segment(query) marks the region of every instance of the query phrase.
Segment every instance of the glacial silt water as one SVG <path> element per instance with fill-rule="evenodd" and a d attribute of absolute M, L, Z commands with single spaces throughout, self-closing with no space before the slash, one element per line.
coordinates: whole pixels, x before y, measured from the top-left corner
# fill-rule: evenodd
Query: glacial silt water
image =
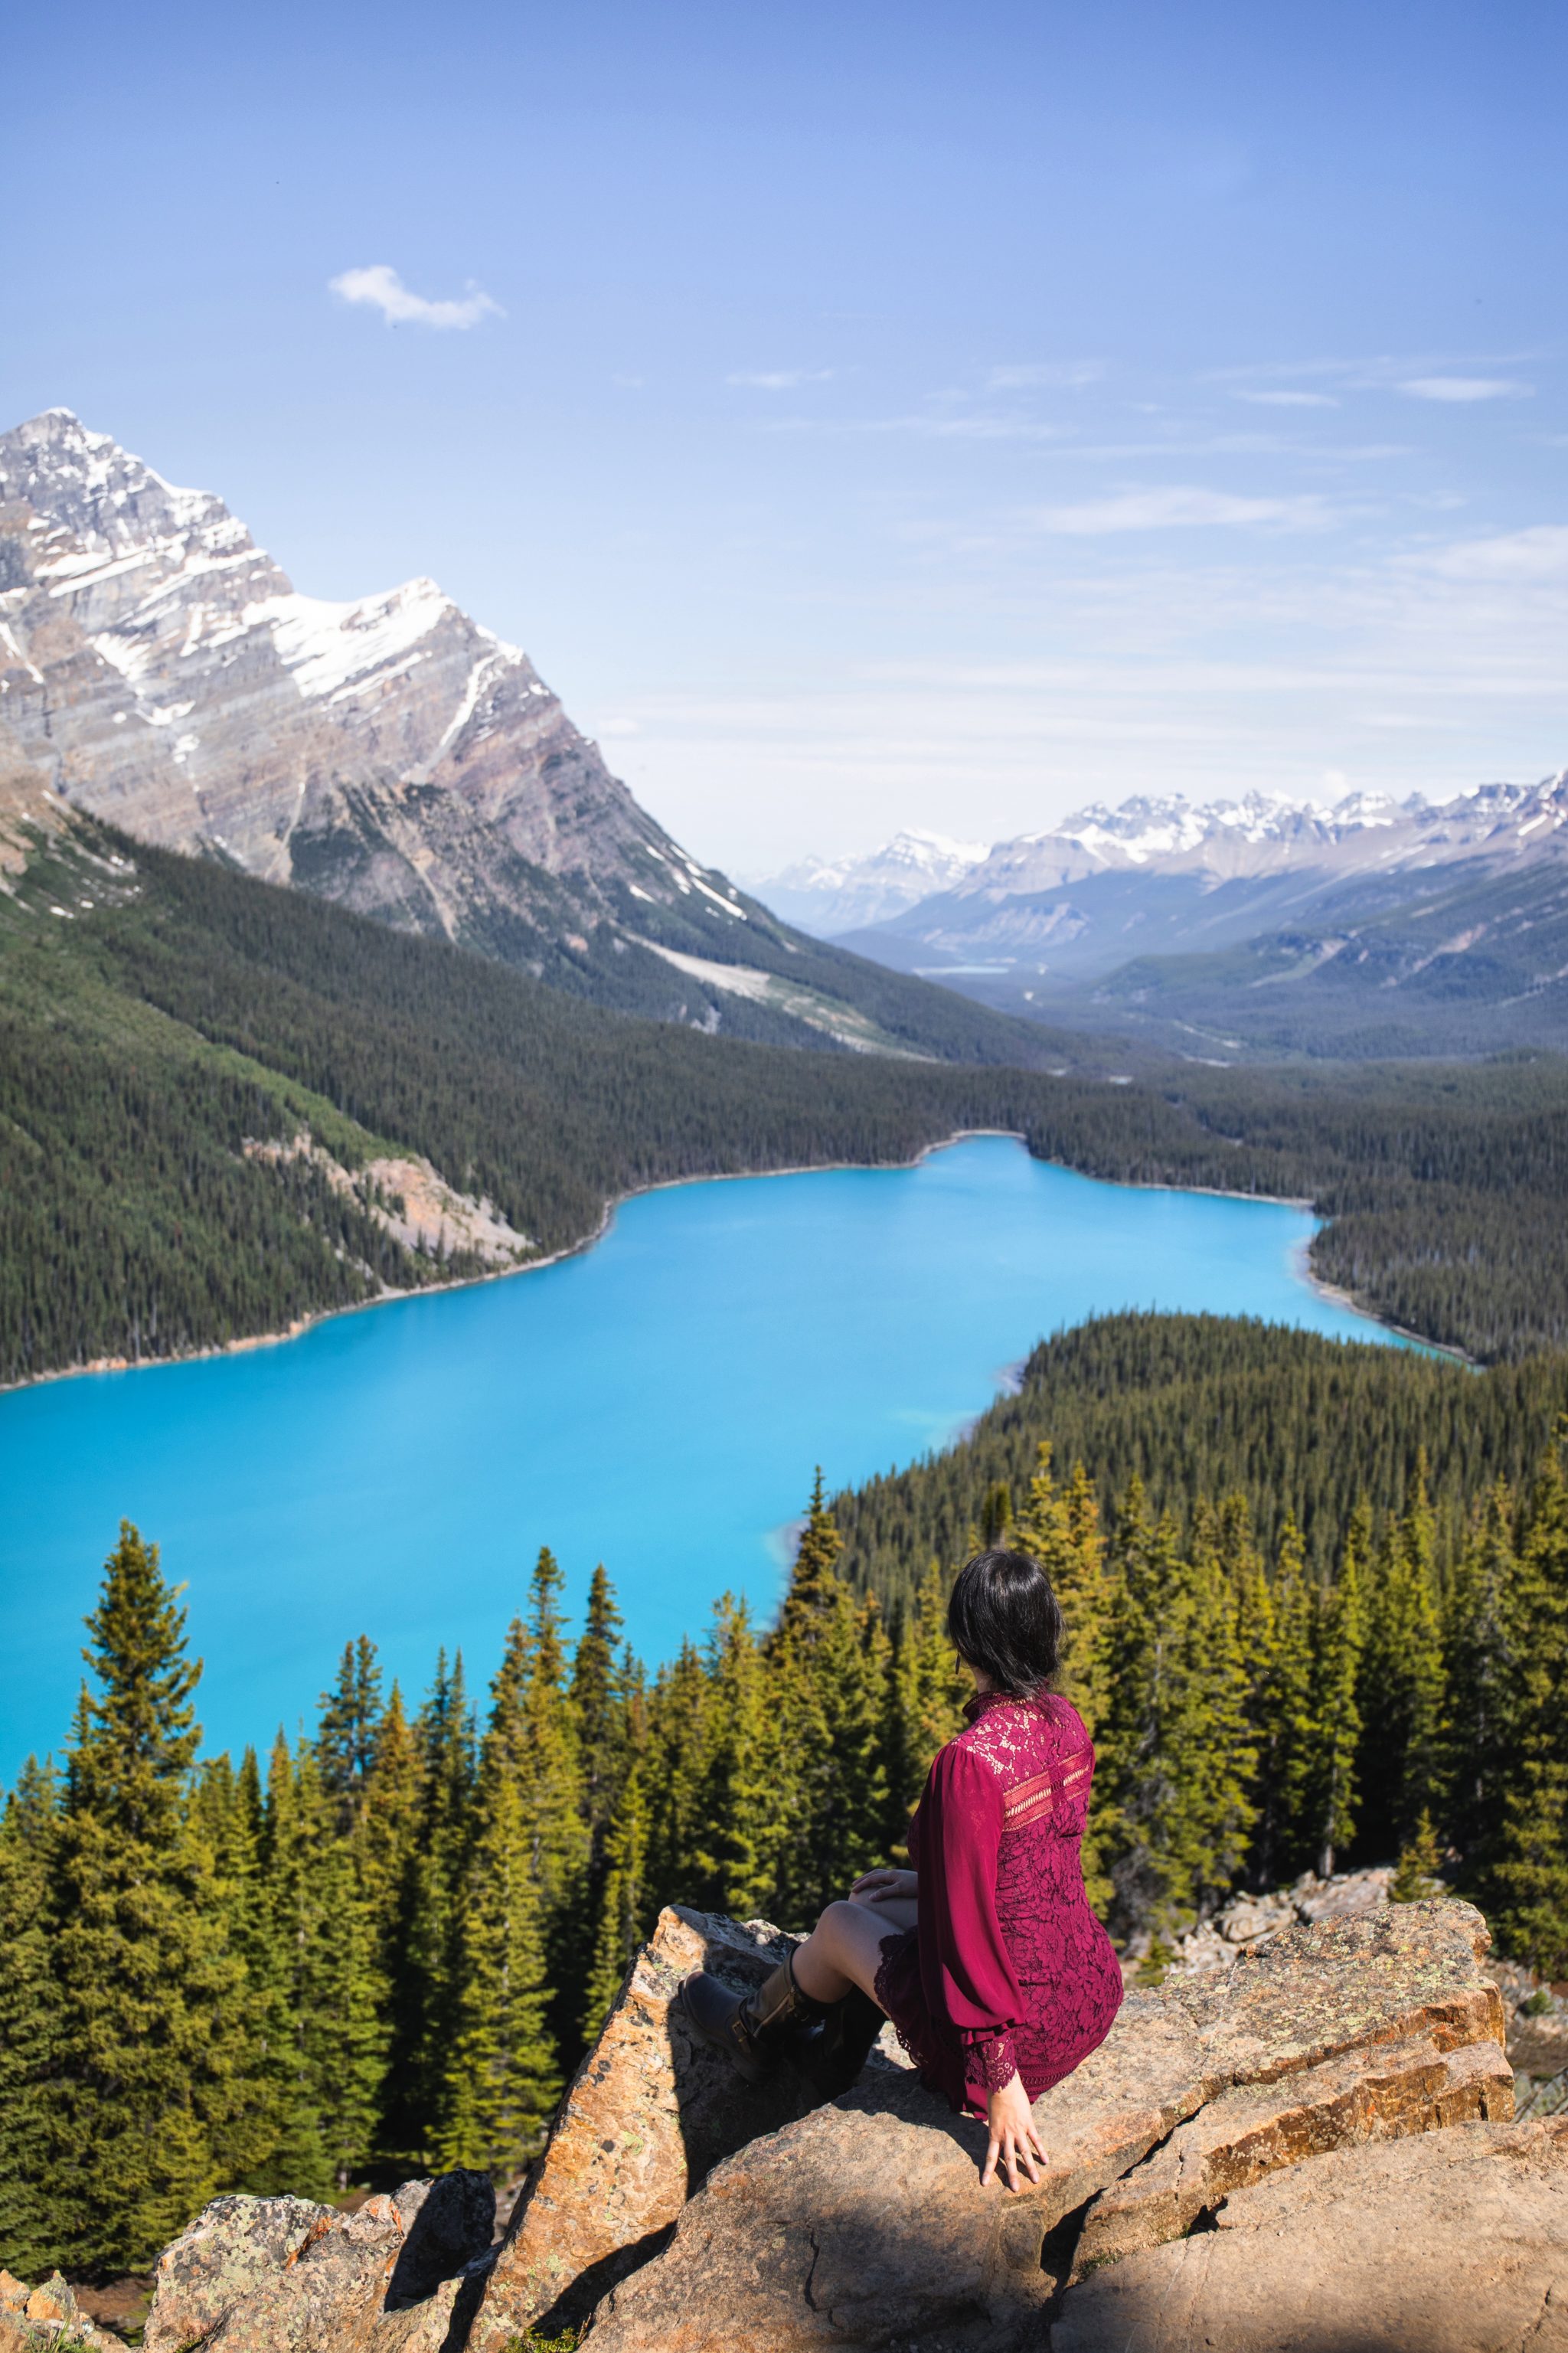
<path fill-rule="evenodd" d="M 1300 1266 L 1314 1219 L 1287 1205 L 1105 1185 L 1033 1160 L 1011 1139 L 980 1136 L 938 1151 L 910 1169 L 832 1171 L 671 1187 L 625 1203 L 595 1249 L 534 1273 L 326 1320 L 298 1339 L 180 1365 L 58 1380 L 0 1398 L 0 1460 L 5 1495 L 0 1594 L 0 1777 L 24 1755 L 61 1744 L 80 1672 L 81 1624 L 122 1514 L 161 1543 L 167 1574 L 185 1583 L 193 1646 L 207 1661 L 199 1705 L 210 1745 L 240 1745 L 310 1716 L 344 1641 L 365 1630 L 412 1700 L 426 1686 L 438 1645 L 458 1649 L 481 1689 L 543 1542 L 561 1558 L 574 1610 L 597 1559 L 615 1580 L 631 1641 L 652 1662 L 704 1626 L 713 1597 L 732 1588 L 765 1616 L 780 1591 L 787 1542 L 819 1461 L 832 1489 L 947 1441 L 987 1404 L 1036 1339 L 1097 1312 L 1135 1306 L 1247 1314 L 1360 1339 L 1390 1335 L 1313 1290 Z"/>

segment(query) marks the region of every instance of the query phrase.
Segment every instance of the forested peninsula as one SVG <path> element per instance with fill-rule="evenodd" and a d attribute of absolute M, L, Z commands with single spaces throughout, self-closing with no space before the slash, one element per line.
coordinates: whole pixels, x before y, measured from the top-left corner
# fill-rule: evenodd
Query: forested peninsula
<path fill-rule="evenodd" d="M 497 1263 L 462 1240 L 413 1244 L 375 1170 L 411 1154 L 520 1240 L 510 1262 L 531 1263 L 591 1239 L 615 1198 L 660 1181 L 794 1166 L 898 1162 L 964 1128 L 1016 1130 L 1035 1154 L 1100 1177 L 1311 1199 L 1329 1222 L 1312 1245 L 1313 1270 L 1376 1314 L 1489 1363 L 1568 1344 L 1568 1062 L 1539 1054 L 1472 1064 L 1227 1070 L 1126 1060 L 1123 1047 L 1047 1032 L 1048 1071 L 783 1048 L 613 1013 L 442 943 L 395 932 L 324 902 L 80 824 L 35 855 L 14 892 L 0 895 L 0 1381 L 12 1383 L 99 1361 L 142 1362 L 229 1345 L 402 1290 L 477 1276 Z"/>
<path fill-rule="evenodd" d="M 438 2165 L 510 2171 L 533 2145 L 637 1944 L 667 1899 L 802 1926 L 862 1868 L 896 1854 L 931 1755 L 957 1726 L 963 1691 L 944 1627 L 955 1563 L 981 1533 L 1029 1546 L 1051 1570 L 1069 1629 L 1061 1685 L 1089 1722 L 1100 1755 L 1086 1863 L 1097 1907 L 1154 1975 L 1173 1937 L 1238 1886 L 1267 1889 L 1342 1862 L 1399 1861 L 1396 1897 L 1443 1882 L 1484 1905 L 1502 1949 L 1553 1976 L 1568 1971 L 1568 1428 L 1539 1368 L 1476 1374 L 1398 1354 L 1196 1318 L 1115 1318 L 1040 1353 L 1022 1397 L 925 1471 L 829 1504 L 817 1482 L 783 1609 L 766 1629 L 721 1596 L 707 1635 L 651 1673 L 622 1643 L 612 1581 L 599 1570 L 574 1643 L 563 1626 L 559 1569 L 542 1551 L 485 1692 L 443 1657 L 422 1697 L 384 1685 L 370 1635 L 350 1641 L 311 1730 L 235 1758 L 202 1756 L 185 1617 L 142 1534 L 123 1528 L 88 1630 L 92 1683 L 68 1730 L 62 1768 L 30 1761 L 0 1819 L 0 2262 L 29 2277 L 58 2263 L 78 2278 L 139 2267 L 219 2189 L 331 2196 Z M 1278 1417 L 1254 1460 L 1237 1454 L 1229 1419 L 1242 1403 Z M 1138 1432 L 1158 1402 L 1161 1433 L 1142 1457 Z"/>

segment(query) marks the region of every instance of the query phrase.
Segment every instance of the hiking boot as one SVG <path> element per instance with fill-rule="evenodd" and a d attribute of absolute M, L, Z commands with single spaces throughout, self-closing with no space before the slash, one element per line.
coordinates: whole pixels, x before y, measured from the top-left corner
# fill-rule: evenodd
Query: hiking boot
<path fill-rule="evenodd" d="M 724 2052 L 747 2083 L 760 2084 L 776 2063 L 788 2039 L 818 2024 L 834 2008 L 805 1994 L 796 1984 L 789 1955 L 751 1994 L 740 1995 L 703 1970 L 685 1979 L 678 1996 L 680 2009 L 695 2032 L 712 2046 Z"/>

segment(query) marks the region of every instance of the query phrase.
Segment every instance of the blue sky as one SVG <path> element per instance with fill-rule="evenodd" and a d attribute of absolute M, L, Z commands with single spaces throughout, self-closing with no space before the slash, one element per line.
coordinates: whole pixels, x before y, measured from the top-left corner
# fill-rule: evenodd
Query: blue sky
<path fill-rule="evenodd" d="M 1568 18 L 1558 5 L 986 5 L 428 6 L 104 7 L 18 17 L 8 34 L 6 322 L 0 367 L 4 422 L 63 403 L 175 479 L 219 491 L 307 592 L 350 596 L 425 573 L 531 654 L 637 793 L 701 856 L 752 874 L 804 851 L 867 847 L 905 821 L 991 839 L 1134 790 L 1442 790 L 1568 762 L 1568 438 L 1563 314 Z"/>

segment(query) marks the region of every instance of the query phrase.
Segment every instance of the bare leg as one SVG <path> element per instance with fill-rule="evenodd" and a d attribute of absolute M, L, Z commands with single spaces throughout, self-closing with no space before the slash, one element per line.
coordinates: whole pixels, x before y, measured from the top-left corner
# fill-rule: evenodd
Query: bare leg
<path fill-rule="evenodd" d="M 849 1901 L 868 1910 L 872 1917 L 885 1924 L 883 1935 L 906 1932 L 916 1926 L 918 1911 L 917 1899 L 913 1897 L 891 1899 L 872 1905 L 860 1897 L 851 1894 Z"/>
<path fill-rule="evenodd" d="M 847 1900 L 828 1905 L 805 1944 L 794 1955 L 793 1972 L 802 1992 L 819 2002 L 833 2003 L 843 2000 L 854 1985 L 875 2000 L 875 1982 L 885 1943 L 912 1923 L 913 1905 L 891 1905 L 869 1907 Z M 888 1915 L 909 1911 L 910 1920 Z"/>

